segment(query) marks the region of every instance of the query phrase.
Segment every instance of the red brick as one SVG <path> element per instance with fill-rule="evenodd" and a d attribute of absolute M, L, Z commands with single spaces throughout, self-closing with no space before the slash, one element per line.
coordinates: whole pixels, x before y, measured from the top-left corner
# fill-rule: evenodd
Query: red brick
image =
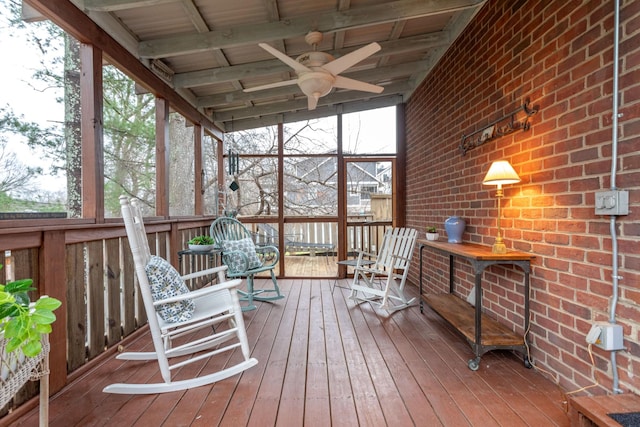
<path fill-rule="evenodd" d="M 460 210 L 469 221 L 467 239 L 489 245 L 493 244 L 497 211 L 493 190 L 482 189 L 481 181 L 491 161 L 503 158 L 511 161 L 523 181 L 505 188 L 504 211 L 505 234 L 509 248 L 529 251 L 536 256 L 531 273 L 532 352 L 567 391 L 592 382 L 593 374 L 583 337 L 593 321 L 607 319 L 608 302 L 611 297 L 611 243 L 608 217 L 594 214 L 594 192 L 609 189 L 612 149 L 612 54 L 613 6 L 606 0 L 551 2 L 540 0 L 526 0 L 514 11 L 505 1 L 489 0 L 472 22 L 406 103 L 408 223 L 416 228 Z M 640 195 L 640 2 L 626 1 L 622 8 L 620 131 L 617 187 L 630 189 L 630 214 L 617 218 L 622 276 L 620 290 L 625 306 L 618 314 L 627 334 L 640 329 L 640 315 L 634 307 L 640 304 L 640 239 L 640 210 L 637 205 Z M 463 133 L 473 131 L 512 111 L 526 96 L 541 108 L 531 119 L 531 129 L 495 139 L 460 156 L 456 149 Z M 488 312 L 516 330 L 522 327 L 519 303 L 520 275 L 517 269 L 491 268 Z M 623 387 L 640 393 L 633 373 L 640 371 L 640 331 L 626 338 L 636 353 L 623 352 L 619 369 Z M 608 353 L 595 351 L 599 387 L 590 392 L 605 392 L 610 383 Z M 470 288 L 474 279 L 469 267 L 462 266 L 456 278 L 465 290 Z M 446 275 L 441 272 L 438 285 L 446 290 Z M 446 259 L 440 257 L 439 267 L 446 272 Z M 425 172 L 424 158 L 434 159 Z M 487 52 L 486 59 L 476 53 Z"/>

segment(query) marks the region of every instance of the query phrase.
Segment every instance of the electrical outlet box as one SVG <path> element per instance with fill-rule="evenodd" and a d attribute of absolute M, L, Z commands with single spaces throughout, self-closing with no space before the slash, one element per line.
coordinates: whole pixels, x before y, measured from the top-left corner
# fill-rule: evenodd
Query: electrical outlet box
<path fill-rule="evenodd" d="M 623 331 L 621 325 L 613 324 L 606 322 L 597 322 L 596 321 L 587 335 L 586 339 L 587 343 L 593 344 L 604 350 L 611 351 L 620 350 L 624 349 L 623 344 Z"/>
<path fill-rule="evenodd" d="M 614 190 L 610 191 L 603 191 L 595 193 L 595 215 L 628 215 L 629 211 L 629 202 L 628 191 L 624 190 Z"/>

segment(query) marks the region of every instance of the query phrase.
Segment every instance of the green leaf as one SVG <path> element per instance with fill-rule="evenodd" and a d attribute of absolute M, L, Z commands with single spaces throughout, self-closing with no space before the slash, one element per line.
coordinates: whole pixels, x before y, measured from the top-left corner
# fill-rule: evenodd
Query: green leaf
<path fill-rule="evenodd" d="M 18 315 L 19 313 L 19 309 L 15 303 L 11 302 L 6 302 L 1 304 L 0 305 L 0 319 L 3 319 L 7 317 L 13 317 Z"/>
<path fill-rule="evenodd" d="M 35 326 L 35 330 L 40 334 L 48 334 L 52 332 L 52 328 L 51 324 L 36 324 Z"/>
<path fill-rule="evenodd" d="M 35 308 L 38 309 L 45 309 L 53 311 L 54 310 L 60 307 L 62 303 L 57 299 L 50 297 L 42 297 L 36 301 L 35 304 Z"/>
<path fill-rule="evenodd" d="M 30 303 L 30 299 L 28 294 L 25 292 L 20 292 L 14 294 L 15 299 L 17 303 L 25 307 L 28 307 Z"/>
<path fill-rule="evenodd" d="M 33 279 L 23 279 L 8 283 L 5 287 L 5 291 L 11 293 L 24 292 L 36 289 L 32 287 Z"/>
<path fill-rule="evenodd" d="M 29 357 L 34 357 L 38 355 L 42 350 L 42 346 L 40 341 L 38 340 L 30 340 L 22 346 L 22 350 L 25 355 Z"/>
<path fill-rule="evenodd" d="M 31 319 L 33 323 L 42 324 L 49 324 L 53 323 L 56 319 L 55 314 L 49 310 L 37 309 L 31 314 Z"/>
<path fill-rule="evenodd" d="M 10 339 L 17 337 L 24 333 L 24 326 L 21 318 L 17 317 L 10 320 L 5 324 L 4 330 L 5 338 Z"/>
<path fill-rule="evenodd" d="M 21 340 L 14 338 L 10 340 L 9 340 L 6 345 L 6 351 L 8 352 L 12 352 L 19 348 L 22 343 L 22 340 Z"/>

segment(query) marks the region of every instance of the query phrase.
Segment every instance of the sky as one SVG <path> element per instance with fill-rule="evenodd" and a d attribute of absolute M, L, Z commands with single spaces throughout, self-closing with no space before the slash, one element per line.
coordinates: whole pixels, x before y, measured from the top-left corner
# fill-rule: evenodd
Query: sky
<path fill-rule="evenodd" d="M 360 113 L 359 134 L 359 142 L 358 153 L 377 154 L 383 154 L 396 153 L 395 144 L 396 132 L 395 119 L 396 121 L 395 107 L 388 107 L 379 109 L 366 111 Z M 351 121 L 352 114 L 343 115 L 343 126 L 345 132 L 349 132 L 351 128 L 350 123 L 352 121 L 352 127 L 358 127 L 357 120 Z M 345 146 L 345 151 L 350 147 Z"/>
<path fill-rule="evenodd" d="M 36 122 L 43 126 L 50 126 L 55 122 L 62 122 L 64 115 L 63 106 L 55 101 L 55 94 L 53 90 L 37 90 L 28 84 L 34 71 L 39 65 L 42 54 L 33 46 L 27 42 L 26 30 L 21 30 L 8 26 L 9 12 L 7 8 L 8 0 L 0 0 L 0 57 L 5 59 L 0 69 L 0 106 L 4 107 L 9 106 L 17 116 L 23 115 L 28 122 Z M 31 150 L 17 138 L 9 138 L 9 149 L 17 154 L 20 161 L 31 166 L 40 166 L 46 168 L 48 162 L 42 159 L 42 154 Z M 39 178 L 36 184 L 39 188 L 50 191 L 63 190 L 66 184 L 64 178 L 47 176 Z"/>

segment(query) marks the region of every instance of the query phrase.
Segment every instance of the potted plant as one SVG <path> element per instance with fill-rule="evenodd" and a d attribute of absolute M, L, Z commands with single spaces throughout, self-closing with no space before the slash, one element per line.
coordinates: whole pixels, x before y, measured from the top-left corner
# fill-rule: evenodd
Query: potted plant
<path fill-rule="evenodd" d="M 439 236 L 439 233 L 437 232 L 437 228 L 433 226 L 430 226 L 426 227 L 426 236 L 427 240 L 429 240 L 433 241 L 438 240 Z"/>
<path fill-rule="evenodd" d="M 0 285 L 0 381 L 2 385 L 0 391 L 0 406 L 4 406 L 13 395 L 31 378 L 36 374 L 43 375 L 48 373 L 48 366 L 41 367 L 49 351 L 48 336 L 56 319 L 54 312 L 62 304 L 59 300 L 44 295 L 34 302 L 30 300 L 28 292 L 36 289 L 32 287 L 33 279 L 23 279 Z"/>
<path fill-rule="evenodd" d="M 199 235 L 201 236 L 196 236 L 189 240 L 188 243 L 189 249 L 195 251 L 199 251 L 206 252 L 212 250 L 214 247 L 214 241 L 212 237 L 207 235 Z"/>
<path fill-rule="evenodd" d="M 57 319 L 53 311 L 62 305 L 60 301 L 52 297 L 44 296 L 31 303 L 28 292 L 36 289 L 32 287 L 33 279 L 24 279 L 16 281 L 10 282 L 5 285 L 0 285 L 0 339 L 5 340 L 5 349 L 7 353 L 20 349 L 25 356 L 30 357 L 38 356 L 42 352 L 41 339 L 43 334 L 49 334 L 52 329 L 52 323 Z"/>

